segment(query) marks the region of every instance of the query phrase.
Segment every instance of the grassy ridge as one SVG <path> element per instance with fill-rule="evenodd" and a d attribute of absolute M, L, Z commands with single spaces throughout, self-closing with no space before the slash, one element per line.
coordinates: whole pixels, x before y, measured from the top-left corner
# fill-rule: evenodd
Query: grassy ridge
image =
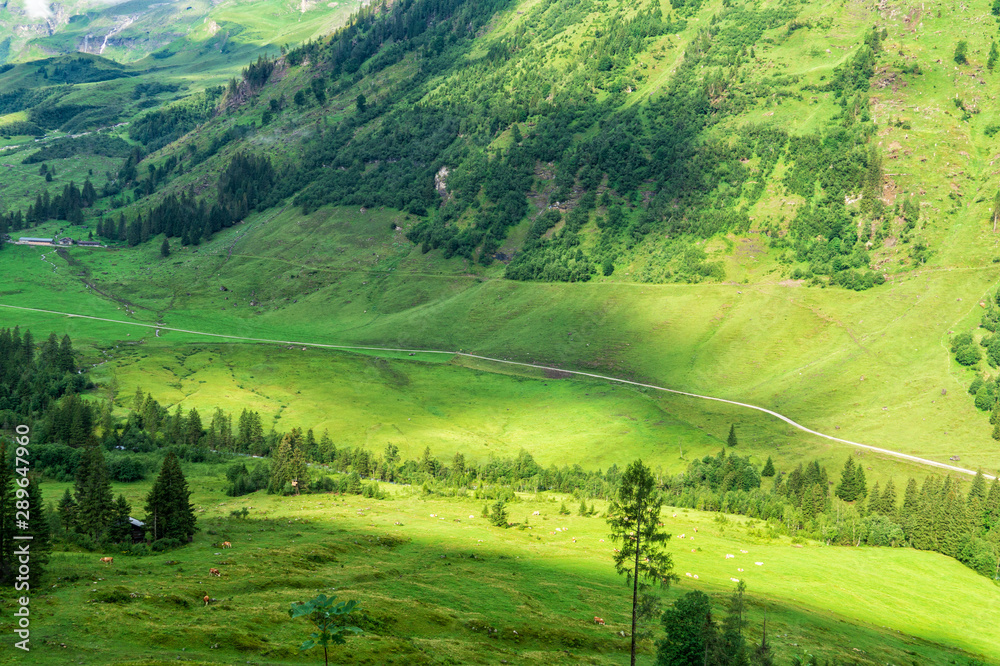
<path fill-rule="evenodd" d="M 482 503 L 459 498 L 421 497 L 404 488 L 386 487 L 396 494 L 385 500 L 316 495 L 280 499 L 259 494 L 231 500 L 216 490 L 223 482 L 218 467 L 186 466 L 203 530 L 191 546 L 168 554 L 138 559 L 117 556 L 111 568 L 97 564 L 98 553 L 58 553 L 54 559 L 64 578 L 35 603 L 37 635 L 47 637 L 32 653 L 42 663 L 61 663 L 64 642 L 79 655 L 107 663 L 155 663 L 165 652 L 215 664 L 253 651 L 263 663 L 306 663 L 295 648 L 304 632 L 283 614 L 287 604 L 321 592 L 360 600 L 367 614 L 366 634 L 350 643 L 351 657 L 362 663 L 429 663 L 447 658 L 468 664 L 500 654 L 511 663 L 569 663 L 582 657 L 594 663 L 627 663 L 627 641 L 616 635 L 629 621 L 624 583 L 614 575 L 603 519 L 556 515 L 557 503 L 529 499 L 512 505 L 511 518 L 533 529 L 499 531 L 477 517 Z M 723 596 L 731 587 L 730 577 L 745 578 L 751 595 L 749 636 L 758 637 L 763 611 L 767 611 L 769 640 L 782 661 L 808 647 L 821 658 L 850 656 L 862 663 L 946 663 L 963 654 L 947 644 L 992 661 L 999 659 L 994 625 L 987 620 L 998 600 L 995 586 L 945 557 L 910 550 L 829 548 L 811 542 L 798 549 L 785 538 L 774 539 L 739 518 L 721 524 L 710 514 L 684 510 L 664 519 L 675 538 L 669 543 L 681 581 L 666 595 L 667 601 L 692 588 Z M 137 505 L 148 482 L 115 488 Z M 228 518 L 229 510 L 250 506 L 250 520 Z M 45 492 L 52 498 L 62 491 L 62 484 L 46 484 Z M 120 589 L 125 592 L 119 603 L 99 603 Z M 945 587 L 963 592 L 944 600 L 936 591 Z M 206 610 L 200 600 L 205 593 L 219 600 Z M 223 551 L 212 544 L 229 539 L 235 548 Z M 222 569 L 222 579 L 207 577 L 212 566 Z M 482 627 L 495 627 L 500 634 L 487 639 Z M 604 617 L 607 627 L 594 627 L 592 615 Z"/>

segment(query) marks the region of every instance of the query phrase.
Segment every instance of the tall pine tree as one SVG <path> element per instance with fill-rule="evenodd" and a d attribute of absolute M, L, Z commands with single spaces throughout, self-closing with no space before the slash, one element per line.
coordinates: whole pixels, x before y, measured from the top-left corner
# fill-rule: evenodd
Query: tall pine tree
<path fill-rule="evenodd" d="M 113 497 L 107 467 L 102 448 L 97 445 L 90 445 L 85 449 L 78 468 L 74 489 L 77 506 L 77 527 L 80 532 L 90 537 L 97 544 L 104 538 L 110 522 Z"/>
<path fill-rule="evenodd" d="M 855 484 L 856 480 L 856 472 L 853 457 L 849 456 L 844 466 L 840 483 L 837 487 L 835 493 L 841 500 L 848 502 L 854 501 L 858 496 Z"/>
<path fill-rule="evenodd" d="M 147 514 L 146 524 L 154 541 L 165 538 L 174 539 L 185 542 L 191 538 L 196 530 L 196 520 L 189 500 L 190 494 L 177 457 L 171 450 L 164 459 L 160 473 L 147 496 L 145 509 Z"/>

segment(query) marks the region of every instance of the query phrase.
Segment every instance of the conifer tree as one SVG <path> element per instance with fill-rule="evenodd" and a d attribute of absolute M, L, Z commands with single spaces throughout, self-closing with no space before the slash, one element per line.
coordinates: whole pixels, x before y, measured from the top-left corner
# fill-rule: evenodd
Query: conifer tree
<path fill-rule="evenodd" d="M 131 516 L 131 507 L 124 496 L 120 494 L 114 506 L 110 527 L 109 526 L 108 540 L 113 543 L 127 543 L 131 542 L 131 523 L 129 519 Z"/>
<path fill-rule="evenodd" d="M 165 258 L 169 257 L 171 253 L 170 246 L 168 239 L 165 236 L 161 245 L 160 250 L 161 257 Z"/>
<path fill-rule="evenodd" d="M 160 473 L 147 496 L 145 509 L 147 516 L 146 523 L 150 530 L 153 541 L 168 538 L 186 541 L 196 532 L 196 520 L 189 500 L 190 494 L 178 458 L 171 450 L 164 459 Z"/>
<path fill-rule="evenodd" d="M 287 469 L 291 456 L 291 443 L 289 437 L 285 436 L 276 451 L 272 452 L 271 476 L 268 491 L 270 493 L 282 493 L 286 483 L 290 483 L 290 477 Z"/>
<path fill-rule="evenodd" d="M 849 455 L 842 472 L 841 482 L 837 487 L 835 493 L 839 498 L 846 502 L 854 501 L 858 496 L 855 484 L 856 482 L 856 472 L 853 457 Z"/>
<path fill-rule="evenodd" d="M 904 494 L 904 500 L 901 508 L 899 517 L 905 532 L 909 534 L 912 524 L 916 517 L 920 506 L 920 496 L 917 483 L 915 479 L 911 477 L 908 481 Z"/>
<path fill-rule="evenodd" d="M 67 532 L 72 531 L 76 531 L 77 515 L 77 511 L 78 507 L 76 502 L 73 498 L 69 488 L 66 488 L 63 496 L 58 503 L 57 510 L 63 530 Z"/>
<path fill-rule="evenodd" d="M 203 428 L 199 413 L 196 408 L 192 408 L 188 414 L 185 432 L 185 439 L 188 444 L 193 446 L 198 444 L 203 433 Z"/>
<path fill-rule="evenodd" d="M 855 468 L 855 473 L 854 488 L 856 495 L 856 499 L 864 499 L 868 493 L 863 466 L 859 464 Z"/>
<path fill-rule="evenodd" d="M 735 425 L 731 423 L 731 426 L 727 440 L 727 445 L 730 447 L 736 447 L 738 443 L 737 438 L 735 431 Z"/>
<path fill-rule="evenodd" d="M 615 568 L 619 575 L 624 575 L 633 588 L 632 609 L 632 624 L 631 665 L 636 666 L 636 627 L 638 616 L 638 594 L 640 577 L 666 586 L 674 579 L 671 556 L 663 550 L 669 537 L 659 526 L 659 517 L 663 502 L 662 496 L 657 488 L 651 471 L 639 460 L 634 460 L 622 476 L 619 487 L 609 506 L 607 519 L 613 540 L 622 544 L 620 550 L 614 556 Z"/>
<path fill-rule="evenodd" d="M 90 537 L 95 543 L 99 543 L 105 536 L 111 517 L 111 510 L 113 498 L 110 481 L 102 448 L 97 445 L 91 445 L 86 448 L 79 464 L 74 490 L 77 507 L 77 526 L 80 532 Z"/>
<path fill-rule="evenodd" d="M 723 621 L 719 638 L 716 648 L 716 653 L 714 663 L 730 666 L 748 666 L 749 662 L 745 640 L 742 633 L 746 624 L 745 615 L 745 601 L 744 597 L 746 586 L 743 581 L 739 581 L 729 601 L 726 616 Z"/>
<path fill-rule="evenodd" d="M 892 517 L 896 515 L 897 496 L 893 480 L 890 477 L 882 493 L 880 508 L 881 507 L 881 514 Z"/>
<path fill-rule="evenodd" d="M 30 519 L 27 530 L 18 531 L 22 535 L 31 536 L 30 544 L 31 562 L 28 581 L 30 589 L 38 589 L 51 553 L 51 541 L 50 526 L 43 496 L 36 478 L 31 474 L 27 488 L 28 511 Z"/>
<path fill-rule="evenodd" d="M 966 516 L 966 504 L 957 489 L 951 487 L 944 501 L 940 503 L 938 527 L 940 552 L 951 557 L 957 557 L 963 542 L 967 523 Z"/>
<path fill-rule="evenodd" d="M 14 470 L 13 466 L 7 464 L 7 441 L 0 441 L 0 584 L 6 585 L 12 583 L 15 569 L 14 552 L 14 531 L 15 489 Z"/>
<path fill-rule="evenodd" d="M 141 387 L 137 387 L 135 394 L 132 401 L 131 412 L 141 416 L 145 402 L 145 396 Z"/>
<path fill-rule="evenodd" d="M 1000 525 L 1000 474 L 997 474 L 992 483 L 984 505 L 983 516 L 983 530 L 987 532 Z"/>
<path fill-rule="evenodd" d="M 974 499 L 978 499 L 981 505 L 986 500 L 987 492 L 986 482 L 981 470 L 980 468 L 975 476 L 968 495 L 968 501 L 971 503 Z"/>
<path fill-rule="evenodd" d="M 581 500 L 580 508 L 579 506 L 578 511 L 578 516 L 588 516 L 588 510 L 587 505 L 585 500 Z"/>
<path fill-rule="evenodd" d="M 869 496 L 867 508 L 869 514 L 876 513 L 882 514 L 881 505 L 881 491 L 879 482 L 876 482 Z"/>
<path fill-rule="evenodd" d="M 74 352 L 71 341 L 68 335 L 64 335 L 61 341 L 58 354 L 59 362 L 59 368 L 64 372 L 75 372 L 75 368 Z"/>
<path fill-rule="evenodd" d="M 292 450 L 292 454 L 288 464 L 288 472 L 296 494 L 307 491 L 310 484 L 310 480 L 307 461 L 303 451 L 300 447 L 296 446 Z"/>
<path fill-rule="evenodd" d="M 937 517 L 937 509 L 939 502 L 938 492 L 940 487 L 935 476 L 927 475 L 921 488 L 920 499 L 920 507 L 915 518 L 912 522 L 912 532 L 910 539 L 913 546 L 918 549 L 925 550 L 935 550 L 937 546 L 937 534 L 935 524 Z"/>
<path fill-rule="evenodd" d="M 775 470 L 771 456 L 769 456 L 761 472 L 761 477 L 773 477 L 775 474 Z"/>
<path fill-rule="evenodd" d="M 183 418 L 183 412 L 182 408 L 178 403 L 173 416 L 170 420 L 168 434 L 171 443 L 179 444 L 182 440 Z"/>

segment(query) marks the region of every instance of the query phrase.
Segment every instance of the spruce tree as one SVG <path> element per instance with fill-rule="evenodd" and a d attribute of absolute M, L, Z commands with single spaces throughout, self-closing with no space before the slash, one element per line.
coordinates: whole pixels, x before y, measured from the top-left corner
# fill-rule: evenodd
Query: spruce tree
<path fill-rule="evenodd" d="M 881 514 L 891 517 L 895 517 L 896 512 L 897 497 L 893 480 L 890 478 L 885 487 L 882 493 L 881 504 Z"/>
<path fill-rule="evenodd" d="M 731 426 L 727 440 L 727 445 L 730 447 L 736 447 L 738 443 L 737 438 L 735 431 L 735 425 L 731 423 Z"/>
<path fill-rule="evenodd" d="M 284 492 L 286 484 L 290 484 L 292 477 L 290 468 L 290 464 L 292 459 L 292 451 L 291 440 L 289 436 L 285 435 L 277 449 L 272 455 L 271 472 L 270 480 L 268 488 L 268 493 L 273 494 L 279 494 Z"/>
<path fill-rule="evenodd" d="M 64 372 L 75 372 L 75 368 L 74 352 L 71 341 L 68 335 L 64 335 L 61 341 L 58 354 L 60 369 Z"/>
<path fill-rule="evenodd" d="M 700 590 L 686 593 L 663 613 L 662 620 L 665 636 L 658 645 L 656 666 L 687 666 L 704 664 L 710 654 L 714 656 L 718 639 L 716 624 L 712 616 L 710 598 Z"/>
<path fill-rule="evenodd" d="M 296 494 L 307 491 L 310 484 L 310 480 L 307 461 L 303 451 L 300 447 L 296 446 L 292 448 L 291 458 L 288 463 L 288 473 Z"/>
<path fill-rule="evenodd" d="M 188 444 L 194 446 L 198 444 L 203 433 L 203 428 L 199 413 L 196 408 L 192 408 L 188 414 L 185 432 L 185 439 Z"/>
<path fill-rule="evenodd" d="M 846 502 L 854 501 L 858 496 L 856 488 L 856 472 L 853 457 L 849 455 L 842 472 L 841 482 L 837 487 L 835 493 L 840 499 Z"/>
<path fill-rule="evenodd" d="M 746 624 L 744 595 L 746 586 L 744 582 L 739 581 L 729 601 L 726 616 L 722 622 L 721 633 L 716 647 L 714 663 L 730 666 L 748 666 L 749 662 L 745 639 L 742 632 Z"/>
<path fill-rule="evenodd" d="M 881 503 L 881 491 L 879 482 L 876 482 L 869 496 L 867 508 L 869 514 L 876 513 L 882 514 Z"/>
<path fill-rule="evenodd" d="M 31 535 L 30 545 L 31 563 L 28 581 L 30 589 L 39 589 L 41 579 L 48 563 L 51 550 L 51 539 L 50 526 L 43 496 L 36 478 L 29 475 L 28 495 L 27 499 L 29 503 L 28 511 L 30 519 L 28 530 L 19 531 L 21 535 Z"/>
<path fill-rule="evenodd" d="M 165 538 L 175 539 L 185 542 L 196 532 L 196 520 L 189 500 L 190 494 L 177 457 L 171 450 L 164 459 L 160 473 L 146 499 L 147 526 L 152 530 L 153 541 Z"/>
<path fill-rule="evenodd" d="M 102 448 L 97 445 L 89 445 L 85 450 L 78 468 L 74 489 L 77 506 L 77 525 L 80 532 L 88 536 L 97 544 L 104 538 L 111 518 L 111 510 L 113 498 L 110 481 Z"/>
<path fill-rule="evenodd" d="M 7 445 L 6 441 L 0 441 L 0 584 L 7 585 L 12 583 L 14 574 L 16 570 L 14 556 L 14 533 L 15 490 L 14 469 L 12 465 L 7 464 Z"/>
<path fill-rule="evenodd" d="M 917 483 L 915 479 L 911 477 L 908 481 L 904 495 L 904 501 L 900 511 L 899 518 L 905 532 L 909 536 L 912 525 L 918 513 L 920 505 L 920 497 Z"/>
<path fill-rule="evenodd" d="M 114 506 L 109 532 L 108 540 L 113 543 L 130 543 L 132 530 L 131 523 L 129 519 L 131 515 L 131 507 L 124 496 L 120 494 Z"/>
<path fill-rule="evenodd" d="M 923 550 L 937 550 L 937 534 L 935 530 L 935 523 L 937 515 L 938 495 L 939 486 L 935 476 L 927 475 L 921 488 L 919 509 L 912 523 L 912 530 L 909 536 L 913 547 Z"/>
<path fill-rule="evenodd" d="M 1000 525 L 1000 474 L 997 474 L 992 483 L 984 505 L 983 518 L 983 530 L 987 532 Z"/>
<path fill-rule="evenodd" d="M 57 510 L 63 530 L 66 532 L 76 531 L 77 527 L 77 517 L 78 507 L 76 502 L 72 496 L 69 488 L 66 488 L 64 494 L 58 503 Z"/>
<path fill-rule="evenodd" d="M 761 477 L 773 477 L 775 474 L 775 470 L 771 456 L 769 456 L 761 472 Z"/>
<path fill-rule="evenodd" d="M 183 410 L 181 406 L 177 404 L 174 414 L 170 419 L 169 423 L 168 434 L 171 443 L 180 444 L 184 436 L 184 422 Z"/>
<path fill-rule="evenodd" d="M 858 464 L 855 469 L 854 489 L 856 494 L 856 499 L 864 499 L 868 494 L 863 465 Z"/>
<path fill-rule="evenodd" d="M 966 506 L 964 500 L 955 488 L 951 488 L 947 495 L 939 506 L 939 518 L 938 522 L 939 546 L 940 552 L 951 557 L 957 557 L 964 540 L 966 524 Z"/>
<path fill-rule="evenodd" d="M 986 482 L 981 469 L 977 471 L 968 495 L 968 501 L 971 503 L 974 499 L 978 499 L 981 505 L 986 500 L 987 492 Z"/>

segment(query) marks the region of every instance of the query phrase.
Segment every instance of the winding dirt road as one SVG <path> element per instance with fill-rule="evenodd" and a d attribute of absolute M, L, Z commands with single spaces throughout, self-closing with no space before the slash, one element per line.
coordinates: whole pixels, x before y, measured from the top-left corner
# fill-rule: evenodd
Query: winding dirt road
<path fill-rule="evenodd" d="M 766 413 L 804 432 L 829 440 L 872 451 L 907 461 L 975 476 L 976 471 L 891 450 L 831 436 L 808 428 L 777 412 L 755 405 L 711 396 L 707 396 L 603 375 L 490 357 L 458 351 L 415 349 L 404 349 L 384 347 L 329 344 L 239 336 L 198 331 L 63 312 L 4 304 L 0 304 L 4 308 L 86 319 L 153 329 L 157 334 L 161 331 L 171 331 L 232 340 L 331 349 L 436 354 L 467 357 L 481 360 L 580 376 L 651 389 L 668 393 L 729 404 Z M 985 478 L 993 480 L 994 476 L 983 474 Z"/>

